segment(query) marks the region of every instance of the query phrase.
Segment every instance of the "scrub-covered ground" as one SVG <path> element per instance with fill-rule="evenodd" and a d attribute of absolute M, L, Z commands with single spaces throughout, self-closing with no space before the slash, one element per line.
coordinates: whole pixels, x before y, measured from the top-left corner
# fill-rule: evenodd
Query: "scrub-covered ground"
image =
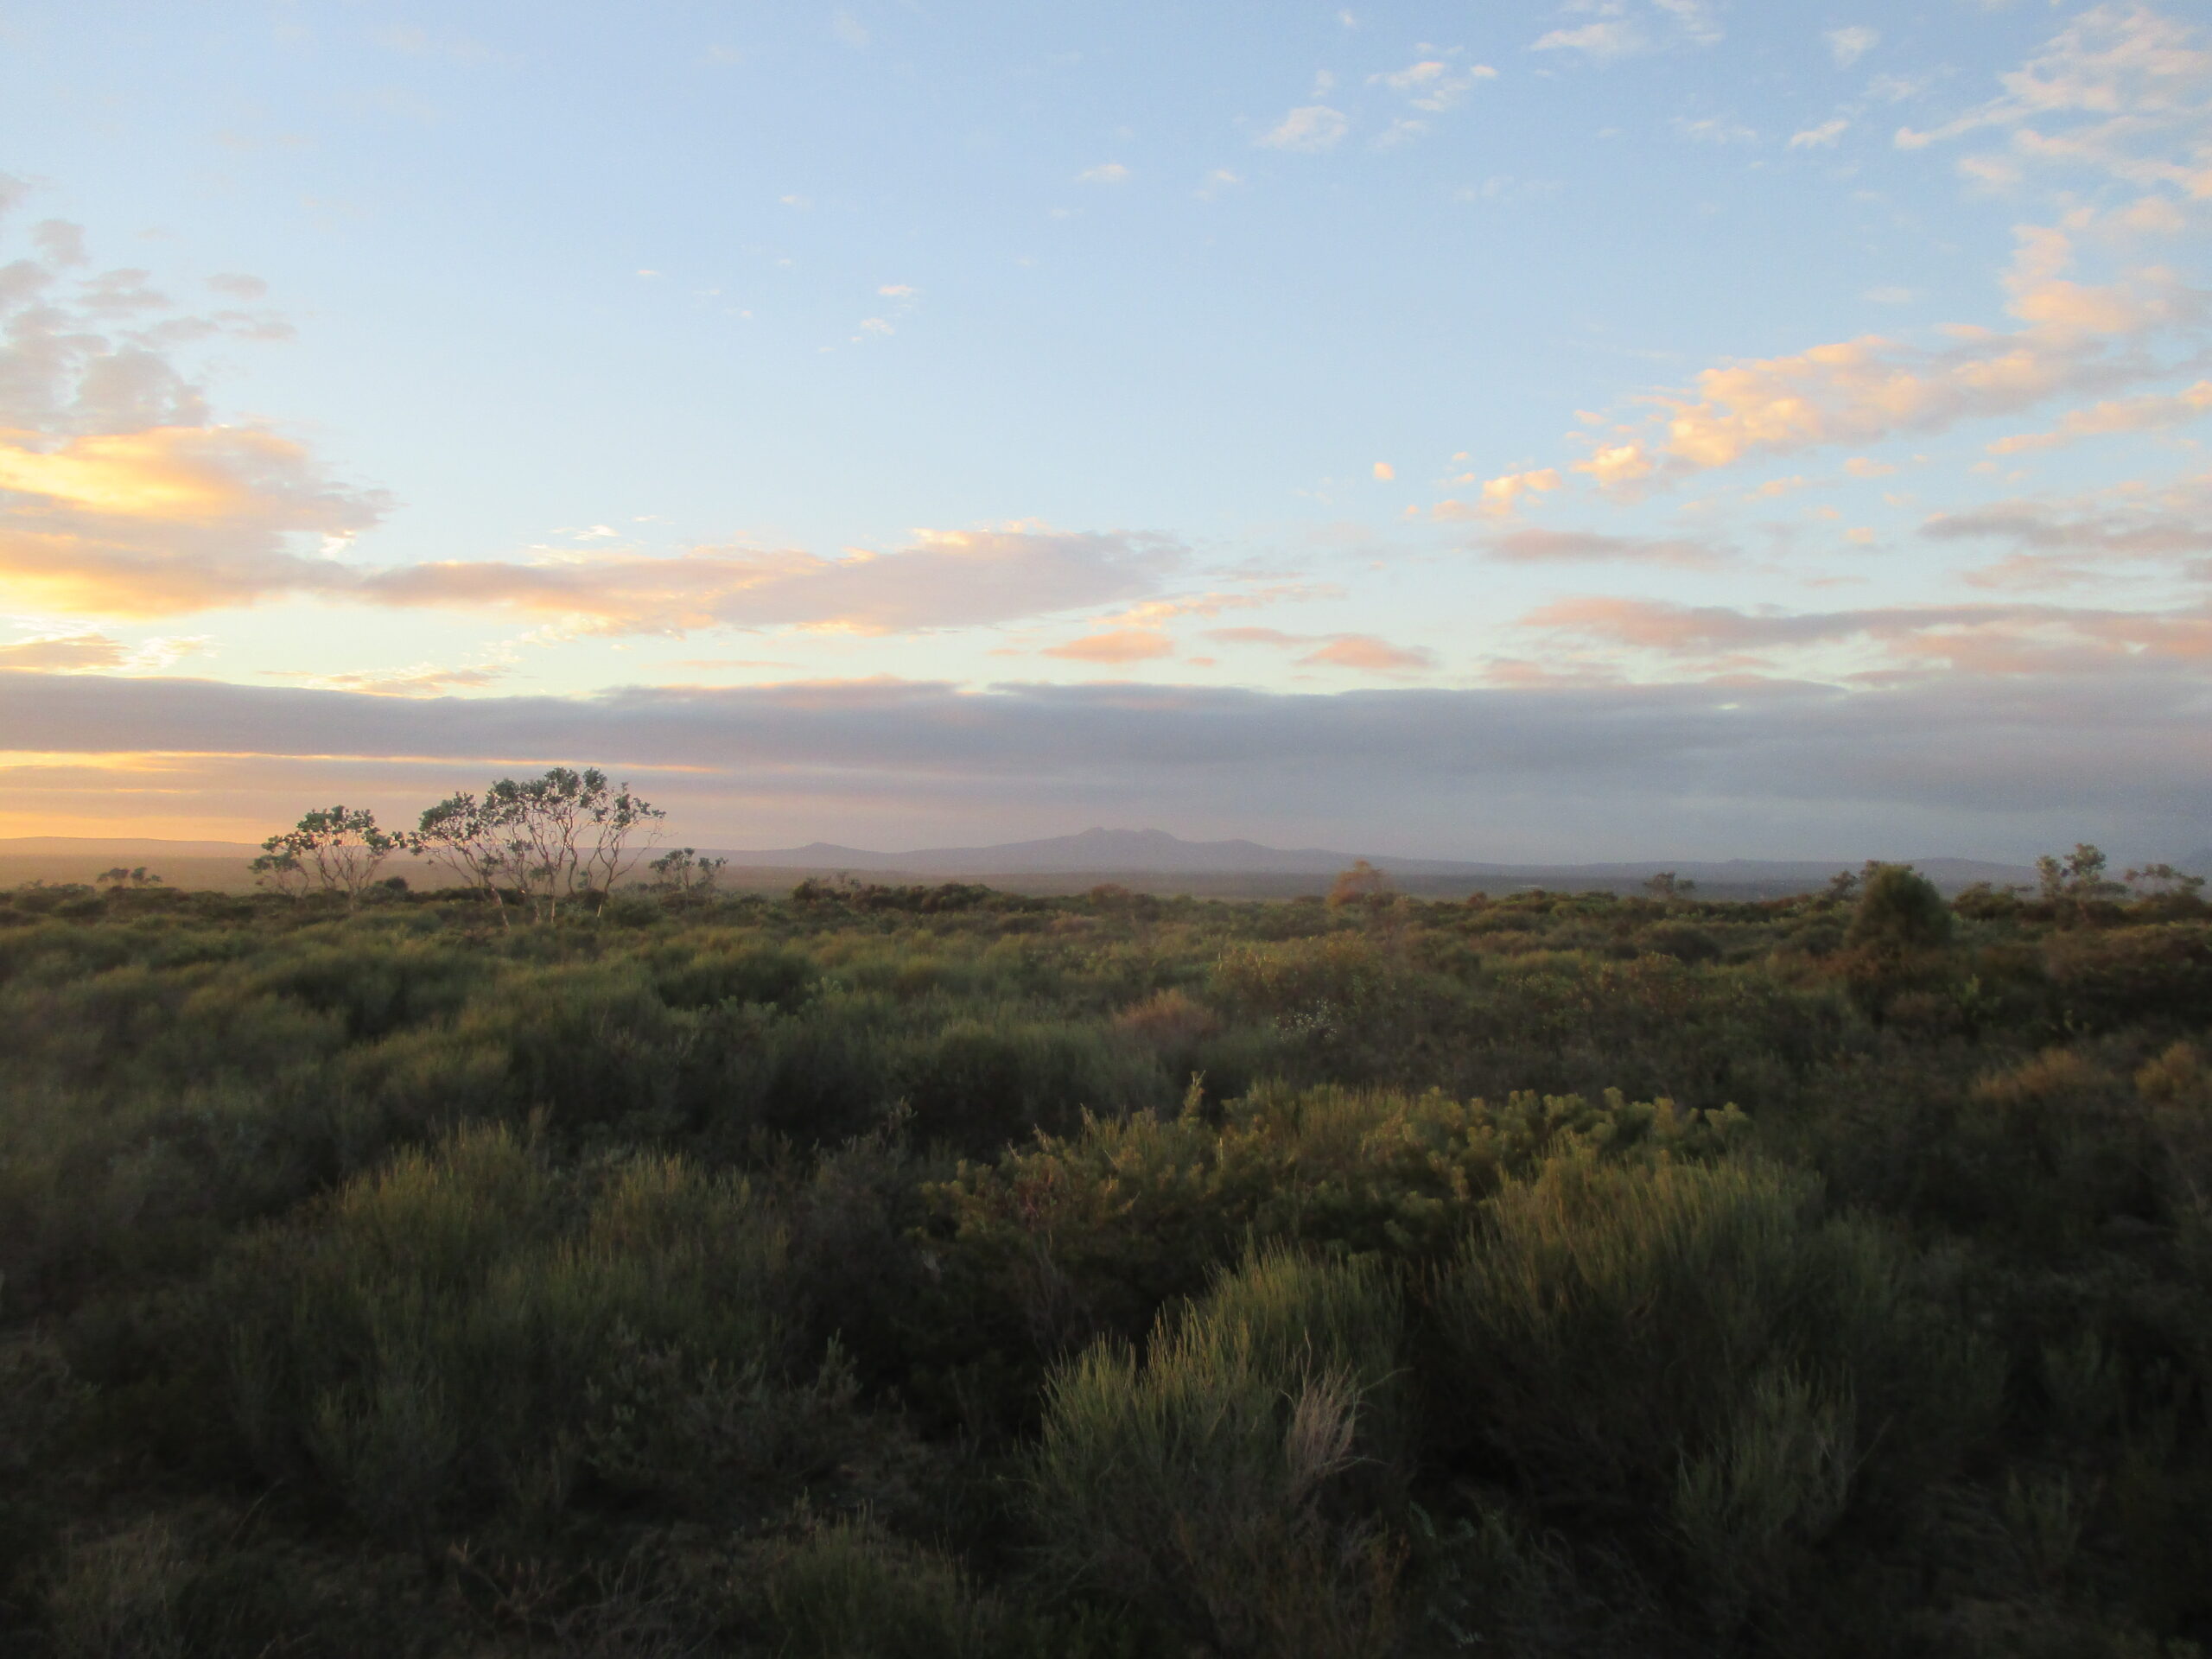
<path fill-rule="evenodd" d="M 1569 895 L 1252 904 L 810 885 L 791 898 L 619 895 L 601 914 L 536 925 L 461 894 L 377 893 L 361 906 L 200 893 L 16 889 L 0 913 L 0 1646 L 58 1656 L 801 1654 L 809 1656 L 2005 1655 L 2173 1659 L 2212 1639 L 2212 914 L 2194 896 L 1960 899 L 1880 870 L 1833 894 L 1758 905 Z"/>

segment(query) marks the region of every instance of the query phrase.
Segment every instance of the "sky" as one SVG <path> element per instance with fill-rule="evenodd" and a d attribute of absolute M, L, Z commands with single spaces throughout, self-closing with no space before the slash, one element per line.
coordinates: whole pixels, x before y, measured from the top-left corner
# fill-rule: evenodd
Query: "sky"
<path fill-rule="evenodd" d="M 401 825 L 450 791 L 555 764 L 598 764 L 668 808 L 676 840 L 736 849 L 825 840 L 895 850 L 1121 827 L 1471 860 L 2032 855 L 2090 838 L 2124 860 L 2177 858 L 2212 844 L 2212 19 L 2194 6 L 1593 0 L 1370 5 L 962 3 L 387 5 L 380 0 L 0 3 L 0 832 L 255 840 L 338 799 Z"/>

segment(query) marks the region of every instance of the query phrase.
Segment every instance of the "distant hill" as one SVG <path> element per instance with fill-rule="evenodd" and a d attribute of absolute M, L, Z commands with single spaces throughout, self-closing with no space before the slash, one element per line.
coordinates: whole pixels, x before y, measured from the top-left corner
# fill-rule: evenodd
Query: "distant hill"
<path fill-rule="evenodd" d="M 1248 840 L 1190 842 L 1164 831 L 1091 829 L 1075 835 L 985 846 L 938 848 L 890 853 L 821 842 L 781 849 L 716 849 L 735 866 L 916 875 L 1188 874 L 1266 876 L 1332 876 L 1362 855 L 1320 849 L 1278 849 Z M 1639 884 L 1663 869 L 1714 890 L 1791 892 L 1823 885 L 1838 870 L 1858 868 L 1864 859 L 1695 861 L 1647 861 L 1580 864 L 1510 864 L 1365 855 L 1372 864 L 1396 876 L 1510 887 L 1617 887 Z M 2034 880 L 2031 868 L 1986 861 L 1939 857 L 1910 861 L 1940 885 L 1953 890 L 1982 880 L 2000 885 Z"/>
<path fill-rule="evenodd" d="M 729 861 L 727 886 L 777 890 L 803 874 L 846 873 L 907 880 L 979 880 L 1026 892 L 1076 892 L 1103 880 L 1166 893 L 1184 892 L 1227 897 L 1285 898 L 1320 891 L 1359 854 L 1320 849 L 1281 849 L 1244 839 L 1191 842 L 1161 830 L 1091 829 L 1075 835 L 990 845 L 885 852 L 824 842 L 779 849 L 709 849 Z M 1857 868 L 1863 859 L 1777 861 L 1640 861 L 1573 864 L 1512 864 L 1366 855 L 1409 892 L 1434 898 L 1526 888 L 1637 890 L 1652 874 L 1668 869 L 1717 899 L 1779 896 L 1819 887 L 1840 869 Z M 260 849 L 247 843 L 134 837 L 0 837 L 0 886 L 31 880 L 87 882 L 113 866 L 143 866 L 172 886 L 245 892 L 252 886 L 246 867 Z M 1967 859 L 1930 858 L 1910 861 L 1948 892 L 1983 880 L 1999 885 L 2034 882 L 2034 871 L 2024 867 Z M 419 887 L 451 886 L 454 878 L 437 867 L 400 856 L 385 867 Z M 2197 864 L 2212 870 L 2212 849 Z"/>

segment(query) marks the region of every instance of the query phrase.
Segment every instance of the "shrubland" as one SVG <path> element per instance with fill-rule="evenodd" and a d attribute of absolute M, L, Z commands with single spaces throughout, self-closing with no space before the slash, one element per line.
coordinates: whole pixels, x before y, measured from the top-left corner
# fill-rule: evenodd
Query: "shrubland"
<path fill-rule="evenodd" d="M 2139 898 L 2064 865 L 2037 894 L 1941 895 L 1899 869 L 1758 905 L 1555 893 L 1424 904 L 1353 880 L 1326 903 L 1249 904 L 810 882 L 776 900 L 672 880 L 563 909 L 389 888 L 241 899 L 130 884 L 0 893 L 0 1643 L 58 1659 L 211 1655 L 1426 1656 L 1430 1654 L 2188 1656 L 2212 1639 L 2212 912 L 2183 885 Z"/>

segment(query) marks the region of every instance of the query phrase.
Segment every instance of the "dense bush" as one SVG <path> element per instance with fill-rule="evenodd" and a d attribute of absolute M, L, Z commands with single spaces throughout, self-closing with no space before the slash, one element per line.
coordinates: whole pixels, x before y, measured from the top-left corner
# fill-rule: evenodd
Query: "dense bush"
<path fill-rule="evenodd" d="M 2212 1622 L 2212 926 L 2190 894 L 1942 897 L 1910 871 L 1875 868 L 1822 894 L 1761 904 L 1550 893 L 1435 906 L 1392 893 L 1278 906 L 815 882 L 786 902 L 694 888 L 533 925 L 464 895 L 368 890 L 358 906 L 130 889 L 0 895 L 0 1640 L 30 1655 L 931 1655 L 1948 1654 L 2186 1657 Z"/>

